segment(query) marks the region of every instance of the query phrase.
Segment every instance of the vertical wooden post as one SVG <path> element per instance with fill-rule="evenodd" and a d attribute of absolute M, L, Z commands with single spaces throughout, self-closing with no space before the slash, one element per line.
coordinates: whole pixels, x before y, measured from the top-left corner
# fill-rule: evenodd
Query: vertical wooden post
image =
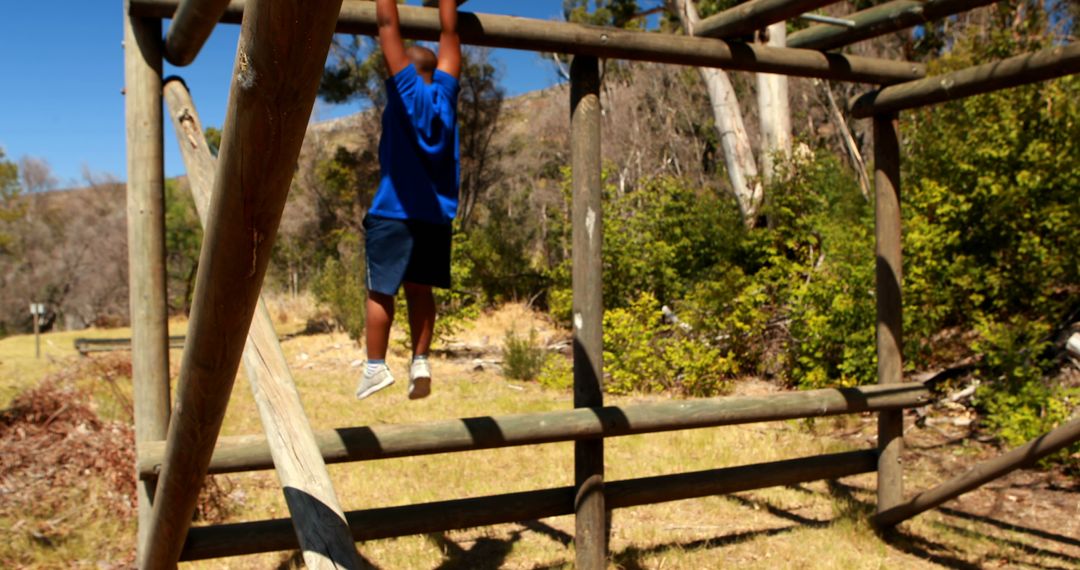
<path fill-rule="evenodd" d="M 127 232 L 129 263 L 129 297 L 132 334 L 132 369 L 134 393 L 134 414 L 137 450 L 144 442 L 164 440 L 167 431 L 170 409 L 164 232 L 164 209 L 163 123 L 161 93 L 161 20 L 130 17 L 124 1 L 125 106 L 127 161 Z M 141 562 L 147 538 L 155 480 L 138 480 L 138 549 Z"/>
<path fill-rule="evenodd" d="M 35 338 L 35 358 L 40 359 L 40 314 L 37 309 L 37 304 L 31 304 L 33 319 L 33 330 Z"/>
<path fill-rule="evenodd" d="M 576 56 L 571 64 L 571 137 L 573 197 L 572 232 L 573 349 L 574 407 L 602 407 L 602 319 L 603 315 L 601 261 L 603 226 L 602 219 L 600 89 L 599 69 L 597 59 L 589 56 Z M 576 567 L 584 570 L 603 569 L 606 565 L 607 531 L 603 486 L 604 464 L 603 455 L 604 439 L 579 441 L 575 443 L 575 459 Z"/>
<path fill-rule="evenodd" d="M 177 564 L 227 407 L 259 295 L 340 9 L 342 0 L 314 0 L 302 3 L 267 0 L 249 0 L 245 6 L 208 219 L 201 251 L 191 317 L 180 370 L 176 404 L 169 429 L 143 564 L 145 568 L 173 568 Z"/>
<path fill-rule="evenodd" d="M 875 160 L 876 220 L 876 277 L 878 378 L 881 385 L 902 382 L 902 310 L 901 297 L 902 277 L 900 187 L 900 150 L 896 114 L 876 115 L 873 120 Z M 879 413 L 878 438 L 879 457 L 878 470 L 878 513 L 902 503 L 903 494 L 901 454 L 903 447 L 903 410 L 896 410 Z"/>

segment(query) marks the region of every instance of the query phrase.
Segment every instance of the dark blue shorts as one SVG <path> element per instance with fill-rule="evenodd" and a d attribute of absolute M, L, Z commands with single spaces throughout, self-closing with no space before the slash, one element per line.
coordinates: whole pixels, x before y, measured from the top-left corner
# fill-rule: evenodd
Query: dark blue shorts
<path fill-rule="evenodd" d="M 364 218 L 366 262 L 366 285 L 368 290 L 388 295 L 396 295 L 402 283 L 406 282 L 442 288 L 450 288 L 452 226 L 409 220 L 392 219 L 369 215 Z"/>

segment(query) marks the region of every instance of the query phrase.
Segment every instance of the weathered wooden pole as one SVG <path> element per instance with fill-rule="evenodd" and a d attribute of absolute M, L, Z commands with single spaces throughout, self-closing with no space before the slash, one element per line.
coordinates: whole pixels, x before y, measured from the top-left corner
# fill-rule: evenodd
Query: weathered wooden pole
<path fill-rule="evenodd" d="M 127 168 L 127 233 L 129 264 L 129 301 L 132 332 L 132 362 L 134 417 L 137 453 L 146 442 L 164 440 L 168 428 L 170 408 L 164 224 L 164 165 L 161 90 L 161 21 L 131 17 L 124 2 L 124 37 L 125 105 Z M 138 517 L 137 548 L 139 560 L 144 560 L 156 479 L 139 480 L 137 487 Z"/>
<path fill-rule="evenodd" d="M 656 33 L 498 15 L 462 12 L 459 23 L 463 43 L 492 47 L 593 56 L 599 58 L 634 60 L 822 78 L 826 79 L 886 84 L 908 81 L 925 76 L 926 69 L 924 64 L 808 50 L 778 48 L 712 38 Z M 399 8 L 402 33 L 407 38 L 432 41 L 437 40 L 441 30 L 437 9 L 403 5 Z M 367 0 L 345 0 L 337 25 L 338 33 L 369 35 L 378 34 L 374 3 Z M 171 17 L 179 0 L 130 0 L 136 13 L 143 16 Z M 238 22 L 245 8 L 246 0 L 232 0 L 222 18 L 223 22 Z"/>
<path fill-rule="evenodd" d="M 736 38 L 749 35 L 772 24 L 794 18 L 802 14 L 832 3 L 836 0 L 749 0 L 700 21 L 694 31 L 694 35 L 718 38 Z"/>
<path fill-rule="evenodd" d="M 880 384 L 894 384 L 902 382 L 902 269 L 901 246 L 900 173 L 900 151 L 896 116 L 892 114 L 874 116 L 873 126 L 875 159 L 876 221 L 876 282 L 878 379 Z M 901 459 L 903 444 L 903 410 L 880 411 L 878 426 L 878 513 L 900 504 L 903 498 L 903 473 Z"/>
<path fill-rule="evenodd" d="M 1080 72 L 1080 41 L 1046 49 L 915 81 L 890 86 L 857 97 L 852 105 L 852 116 L 862 118 L 953 100 L 1007 88 L 1056 78 Z"/>
<path fill-rule="evenodd" d="M 727 494 L 764 488 L 839 478 L 874 471 L 876 454 L 872 449 L 685 473 L 608 482 L 606 489 L 609 509 Z M 439 532 L 574 514 L 575 487 L 556 488 L 347 512 L 354 539 L 360 541 Z M 194 560 L 293 549 L 298 545 L 287 518 L 193 528 L 186 543 L 183 560 Z"/>
<path fill-rule="evenodd" d="M 576 56 L 571 65 L 571 140 L 573 203 L 572 224 L 572 282 L 574 407 L 602 407 L 603 349 L 602 324 L 603 313 L 601 256 L 603 231 L 601 163 L 601 113 L 599 64 L 594 57 Z M 606 567 L 607 532 L 607 518 L 604 500 L 604 439 L 580 441 L 575 442 L 576 528 L 575 546 L 577 567 L 583 569 L 601 569 Z"/>
<path fill-rule="evenodd" d="M 260 297 L 243 356 L 245 371 L 253 391 L 273 460 L 304 558 L 306 567 L 320 569 L 359 568 L 361 564 L 347 523 L 310 425 L 264 300 Z M 201 224 L 206 227 L 212 189 L 215 160 L 206 141 L 197 111 L 183 82 L 173 77 L 166 81 L 164 93 L 189 177 L 189 182 Z"/>
<path fill-rule="evenodd" d="M 995 2 L 997 0 L 894 0 L 843 17 L 856 23 L 854 28 L 839 27 L 834 25 L 815 25 L 793 33 L 788 38 L 788 47 L 823 50 L 834 49 L 943 18 Z"/>
<path fill-rule="evenodd" d="M 188 336 L 181 365 L 177 401 L 168 433 L 165 455 L 154 504 L 145 564 L 152 568 L 171 568 L 176 565 L 217 438 L 246 341 L 299 152 L 303 140 L 342 0 L 321 0 L 302 3 L 251 0 L 244 14 L 206 233 L 203 241 Z"/>
<path fill-rule="evenodd" d="M 1032 465 L 1043 458 L 1065 448 L 1080 439 L 1080 417 L 1054 430 L 1000 456 L 978 464 L 967 472 L 890 509 L 879 513 L 872 518 L 874 524 L 880 527 L 890 527 L 933 508 L 1015 470 Z"/>
<path fill-rule="evenodd" d="M 228 6 L 230 0 L 180 0 L 165 40 L 165 56 L 171 64 L 185 67 L 193 61 L 209 37 Z"/>
<path fill-rule="evenodd" d="M 40 315 L 38 311 L 38 304 L 34 303 L 31 303 L 31 308 L 33 320 L 33 329 L 35 340 L 35 358 L 40 359 L 41 354 L 40 347 Z"/>
<path fill-rule="evenodd" d="M 341 428 L 315 432 L 315 438 L 326 463 L 337 463 L 539 444 L 744 424 L 758 422 L 821 417 L 923 406 L 932 401 L 930 390 L 919 382 L 791 392 L 764 395 L 653 402 L 642 404 L 444 420 L 423 423 Z M 210 473 L 230 473 L 274 468 L 274 464 L 265 434 L 220 437 L 210 465 Z M 138 460 L 141 477 L 156 477 L 163 456 L 164 441 L 147 445 Z"/>

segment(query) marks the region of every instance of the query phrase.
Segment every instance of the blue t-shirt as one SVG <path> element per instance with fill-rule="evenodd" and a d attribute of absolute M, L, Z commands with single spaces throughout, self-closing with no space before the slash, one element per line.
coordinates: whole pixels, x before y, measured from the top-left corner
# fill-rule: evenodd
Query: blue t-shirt
<path fill-rule="evenodd" d="M 445 72 L 436 69 L 431 84 L 425 83 L 412 64 L 387 80 L 387 103 L 383 115 L 379 153 L 381 180 L 370 210 L 371 214 L 387 218 L 450 224 L 456 215 L 459 194 L 460 164 L 457 118 L 458 80 Z"/>

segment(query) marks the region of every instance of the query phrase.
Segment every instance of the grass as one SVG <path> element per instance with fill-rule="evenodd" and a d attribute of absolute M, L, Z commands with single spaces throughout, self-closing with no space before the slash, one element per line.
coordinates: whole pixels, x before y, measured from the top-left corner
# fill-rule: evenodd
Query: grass
<path fill-rule="evenodd" d="M 869 528 L 866 517 L 873 502 L 874 477 L 869 476 L 619 510 L 612 515 L 611 568 L 815 568 L 1060 567 L 1080 564 L 1080 548 L 1034 540 L 1030 534 L 934 511 L 907 524 L 900 535 L 884 542 Z M 359 403 L 352 396 L 363 352 L 343 334 L 298 336 L 282 343 L 314 429 L 565 409 L 572 406 L 572 394 L 531 383 L 511 382 L 493 371 L 475 371 L 470 364 L 435 360 L 436 381 L 431 399 L 409 403 L 402 380 L 382 394 Z M 572 484 L 572 444 L 567 443 L 329 466 L 342 507 L 351 510 L 529 490 Z M 872 418 L 855 417 L 806 423 L 796 421 L 616 438 L 606 442 L 607 479 L 615 480 L 845 451 L 858 446 L 826 435 L 872 425 Z M 573 568 L 573 517 L 558 517 L 539 521 L 370 542 L 358 545 L 363 556 L 379 568 Z M 0 520 L 13 538 L 0 543 L 0 567 L 16 549 L 33 551 L 32 567 L 94 566 L 99 559 L 119 556 L 114 546 L 133 544 L 134 522 L 81 514 L 95 501 L 92 490 L 72 494 L 72 533 L 63 545 L 41 545 L 25 532 L 27 524 L 40 524 L 40 514 L 28 514 L 19 528 L 15 520 Z M 289 516 L 273 472 L 224 476 L 237 521 Z M 52 368 L 66 365 L 60 346 L 71 346 L 67 335 L 52 336 L 51 360 L 25 359 L 26 338 L 0 340 L 1 389 L 11 394 Z M 262 432 L 246 379 L 236 381 L 222 434 L 235 435 Z M 186 564 L 197 569 L 289 567 L 298 560 L 294 553 L 275 553 Z M 520 326 L 522 319 L 491 314 L 461 336 L 499 341 L 507 321 Z M 389 362 L 398 376 L 405 376 L 406 355 L 393 352 Z M 607 398 L 613 404 L 659 400 L 662 396 Z M 921 467 L 909 474 L 921 483 L 936 478 Z M 100 331 L 103 336 L 123 336 L 123 331 Z M 544 322 L 531 323 L 542 331 Z"/>

